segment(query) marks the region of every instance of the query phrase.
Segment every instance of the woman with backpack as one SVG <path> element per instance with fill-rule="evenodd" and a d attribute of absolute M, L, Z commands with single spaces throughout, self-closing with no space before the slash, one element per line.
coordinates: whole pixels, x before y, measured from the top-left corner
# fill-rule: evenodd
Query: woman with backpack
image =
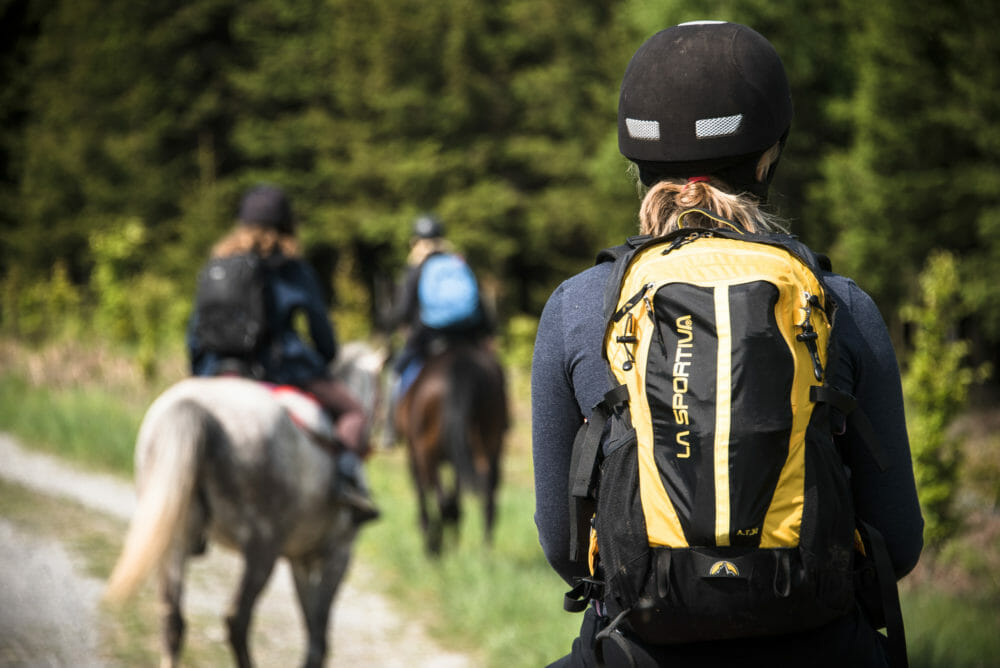
<path fill-rule="evenodd" d="M 338 353 L 338 343 L 315 272 L 302 256 L 290 202 L 282 189 L 265 183 L 250 188 L 241 199 L 236 226 L 212 248 L 212 259 L 202 275 L 223 277 L 236 274 L 224 265 L 212 263 L 227 259 L 245 260 L 257 268 L 256 277 L 238 285 L 221 285 L 208 291 L 200 280 L 199 295 L 188 326 L 187 342 L 192 372 L 196 376 L 241 375 L 279 385 L 295 386 L 314 396 L 335 423 L 339 494 L 351 506 L 358 523 L 376 518 L 379 514 L 363 480 L 362 459 L 370 454 L 365 416 L 361 405 L 344 384 L 331 376 L 330 365 Z M 295 318 L 303 314 L 310 340 L 309 344 L 295 329 Z M 217 297 L 207 305 L 204 293 L 212 291 Z M 259 307 L 252 304 L 257 290 L 262 303 Z M 229 342 L 235 328 L 238 341 Z M 241 322 L 245 319 L 263 322 Z"/>
<path fill-rule="evenodd" d="M 640 209 L 640 233 L 658 238 L 680 229 L 731 227 L 741 233 L 764 234 L 783 231 L 781 222 L 764 210 L 769 185 L 787 138 L 792 116 L 791 94 L 781 60 L 768 40 L 746 26 L 723 22 L 697 22 L 672 27 L 655 34 L 636 51 L 623 77 L 618 113 L 619 145 L 646 190 Z M 601 262 L 563 282 L 549 298 L 539 322 L 532 368 L 532 414 L 537 526 L 541 545 L 549 564 L 571 586 L 591 576 L 587 554 L 570 556 L 578 535 L 590 532 L 572 520 L 568 500 L 578 481 L 571 482 L 575 438 L 583 422 L 600 417 L 593 412 L 610 388 L 608 360 L 602 358 L 608 321 L 604 301 L 615 262 Z M 877 461 L 859 434 L 836 409 L 830 412 L 832 437 L 850 474 L 848 485 L 855 514 L 884 537 L 894 577 L 901 578 L 916 565 L 921 550 L 923 524 L 915 488 L 896 357 L 883 320 L 871 298 L 848 278 L 820 271 L 838 307 L 833 335 L 840 357 L 827 373 L 830 383 L 851 394 L 871 421 L 885 461 Z M 579 634 L 570 653 L 552 666 L 688 666 L 735 665 L 888 666 L 885 639 L 856 607 L 818 626 L 779 634 L 743 637 L 729 629 L 713 640 L 712 629 L 699 629 L 705 640 L 661 643 L 640 639 L 635 631 L 642 618 L 632 615 L 625 623 L 608 615 L 615 603 L 583 581 L 584 598 L 590 597 Z M 673 376 L 673 415 L 651 419 L 686 421 L 687 379 Z M 663 577 L 653 583 L 664 597 L 681 581 L 667 559 Z M 690 338 L 690 317 L 677 317 L 677 361 Z M 704 578 L 736 576 L 738 570 L 729 561 L 717 561 Z M 617 442 L 613 433 L 599 447 L 609 462 Z M 609 557 L 598 541 L 590 560 Z M 676 457 L 690 457 L 691 446 L 677 437 L 683 446 Z M 598 571 L 595 579 L 607 581 L 618 575 Z M 697 485 L 719 488 L 720 480 L 699 481 Z M 616 492 L 608 485 L 598 488 L 598 497 Z M 772 585 L 777 592 L 789 584 L 776 578 Z M 675 247 L 684 245 L 688 239 L 676 237 Z M 674 342 L 662 348 L 672 354 Z M 657 615 L 655 608 L 639 614 Z M 640 319 L 654 307 L 650 302 Z"/>
<path fill-rule="evenodd" d="M 460 343 L 479 345 L 493 336 L 495 328 L 495 322 L 481 295 L 476 277 L 445 235 L 444 225 L 437 216 L 422 213 L 413 223 L 411 243 L 405 273 L 396 289 L 391 310 L 384 325 L 385 331 L 405 330 L 405 342 L 393 364 L 393 371 L 398 382 L 394 385 L 391 403 L 393 407 L 413 379 L 431 351 L 451 348 Z M 427 304 L 422 302 L 427 296 L 421 288 L 421 280 L 429 264 L 434 264 L 438 260 L 450 262 L 447 266 L 461 268 L 459 274 L 447 274 L 444 279 L 450 283 L 451 289 L 442 289 L 440 285 L 424 284 L 423 290 L 429 290 L 437 300 L 436 313 L 441 320 L 428 322 Z"/>

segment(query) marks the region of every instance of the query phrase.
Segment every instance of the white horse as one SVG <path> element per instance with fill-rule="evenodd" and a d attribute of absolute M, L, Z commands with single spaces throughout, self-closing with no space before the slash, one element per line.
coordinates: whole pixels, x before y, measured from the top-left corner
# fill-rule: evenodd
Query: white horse
<path fill-rule="evenodd" d="M 106 599 L 119 602 L 132 593 L 152 570 L 158 569 L 162 608 L 162 666 L 177 666 L 184 634 L 184 622 L 180 605 L 186 559 L 204 548 L 205 537 L 240 553 L 245 561 L 242 576 L 225 618 L 232 650 L 238 666 L 250 666 L 248 631 L 255 601 L 266 584 L 279 556 L 288 559 L 309 635 L 305 666 L 322 666 L 327 653 L 327 630 L 332 602 L 349 563 L 356 533 L 349 509 L 339 502 L 334 492 L 335 460 L 301 429 L 275 393 L 262 383 L 238 378 L 187 378 L 170 387 L 153 402 L 142 422 L 136 443 L 135 458 L 138 503 L 122 552 L 107 584 Z M 370 420 L 375 411 L 377 378 L 385 358 L 362 343 L 344 345 L 337 375 L 345 380 L 365 405 Z"/>

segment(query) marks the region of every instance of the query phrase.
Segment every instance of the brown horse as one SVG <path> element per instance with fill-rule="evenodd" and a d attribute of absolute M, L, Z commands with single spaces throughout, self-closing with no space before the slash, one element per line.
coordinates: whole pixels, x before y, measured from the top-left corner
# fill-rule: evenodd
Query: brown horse
<path fill-rule="evenodd" d="M 331 456 L 314 443 L 292 417 L 279 395 L 261 383 L 236 377 L 188 378 L 170 387 L 153 402 L 140 427 L 135 451 L 138 503 L 122 553 L 109 580 L 106 597 L 117 602 L 131 594 L 151 571 L 158 570 L 162 611 L 162 666 L 178 665 L 184 631 L 181 603 L 186 560 L 203 549 L 204 537 L 241 553 L 244 562 L 242 577 L 226 616 L 230 644 L 238 666 L 251 666 L 248 637 L 253 607 L 280 556 L 288 559 L 309 639 L 304 666 L 322 666 L 327 652 L 327 631 L 332 601 L 348 566 L 357 530 L 348 511 L 334 491 L 335 462 Z M 362 401 L 371 419 L 377 395 L 373 391 L 384 357 L 360 343 L 344 345 L 340 375 Z"/>
<path fill-rule="evenodd" d="M 396 430 L 407 443 L 411 471 L 418 498 L 420 523 L 428 553 L 435 556 L 441 551 L 444 528 L 449 525 L 457 529 L 462 488 L 468 488 L 480 494 L 483 500 L 485 540 L 491 542 L 496 510 L 496 492 L 499 484 L 502 447 L 509 420 L 504 372 L 494 354 L 486 349 L 468 344 L 459 344 L 446 351 L 428 358 L 419 374 L 399 402 L 395 412 Z M 437 501 L 436 513 L 430 508 L 426 497 L 433 491 Z M 451 466 L 451 485 L 446 485 L 443 479 L 444 466 Z"/>

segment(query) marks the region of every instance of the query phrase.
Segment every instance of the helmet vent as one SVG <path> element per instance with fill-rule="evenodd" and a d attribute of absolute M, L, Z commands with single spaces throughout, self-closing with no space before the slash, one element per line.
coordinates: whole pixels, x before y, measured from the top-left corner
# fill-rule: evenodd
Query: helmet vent
<path fill-rule="evenodd" d="M 696 135 L 699 139 L 728 136 L 736 133 L 739 129 L 743 119 L 743 113 L 730 116 L 702 119 L 696 121 L 695 125 Z"/>
<path fill-rule="evenodd" d="M 630 138 L 641 140 L 660 140 L 660 126 L 658 121 L 652 120 L 642 120 L 626 118 L 626 123 Z"/>

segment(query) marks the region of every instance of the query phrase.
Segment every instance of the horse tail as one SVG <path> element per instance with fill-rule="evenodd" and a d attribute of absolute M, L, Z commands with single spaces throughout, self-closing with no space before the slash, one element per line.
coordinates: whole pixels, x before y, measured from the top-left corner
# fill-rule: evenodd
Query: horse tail
<path fill-rule="evenodd" d="M 443 436 L 444 440 L 444 450 L 454 464 L 458 479 L 462 485 L 476 492 L 481 492 L 486 482 L 477 474 L 470 442 L 470 433 L 474 427 L 475 411 L 481 390 L 479 376 L 481 372 L 472 350 L 460 346 L 453 355 L 449 367 L 447 399 L 442 409 L 444 414 Z"/>
<path fill-rule="evenodd" d="M 193 401 L 185 399 L 170 406 L 149 424 L 142 424 L 136 449 L 142 460 L 137 459 L 137 476 L 140 488 L 138 503 L 129 527 L 123 550 L 110 576 L 105 592 L 105 600 L 118 603 L 132 594 L 146 577 L 164 558 L 176 534 L 183 529 L 194 490 L 199 462 L 206 446 L 211 418 L 203 408 Z"/>

